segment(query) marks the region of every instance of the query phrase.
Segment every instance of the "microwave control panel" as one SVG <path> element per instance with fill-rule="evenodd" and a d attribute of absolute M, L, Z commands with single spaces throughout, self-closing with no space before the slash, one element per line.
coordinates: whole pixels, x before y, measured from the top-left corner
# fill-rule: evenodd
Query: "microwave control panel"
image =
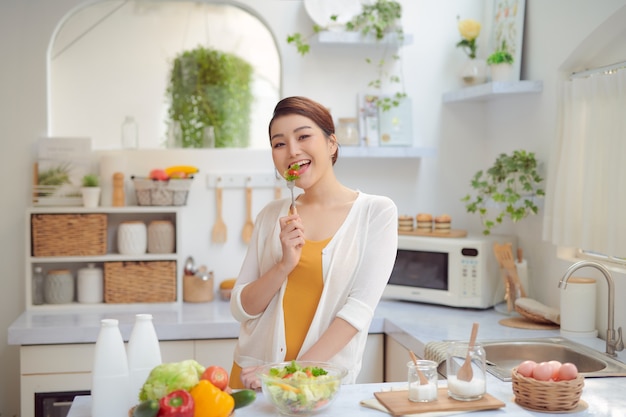
<path fill-rule="evenodd" d="M 462 296 L 471 297 L 476 296 L 480 294 L 480 287 L 478 277 L 478 270 L 479 266 L 476 258 L 465 257 L 461 259 L 461 275 L 463 279 L 461 281 L 462 285 L 461 292 Z"/>

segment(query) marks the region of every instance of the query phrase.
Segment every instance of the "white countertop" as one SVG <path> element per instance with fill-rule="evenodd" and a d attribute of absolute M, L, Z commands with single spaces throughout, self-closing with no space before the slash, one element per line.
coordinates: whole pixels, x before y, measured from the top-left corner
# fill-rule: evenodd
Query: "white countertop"
<path fill-rule="evenodd" d="M 231 316 L 227 302 L 216 300 L 210 303 L 198 304 L 187 304 L 174 308 L 157 308 L 128 311 L 103 311 L 96 308 L 75 313 L 51 312 L 25 312 L 8 328 L 8 342 L 14 345 L 84 343 L 95 343 L 102 318 L 115 318 L 120 320 L 120 328 L 125 339 L 129 338 L 136 313 L 151 313 L 160 340 L 237 338 L 239 325 Z M 480 323 L 478 340 L 551 337 L 560 336 L 559 330 L 528 330 L 506 327 L 497 323 L 505 316 L 492 309 L 487 310 L 457 309 L 418 303 L 383 300 L 379 305 L 370 329 L 370 333 L 385 333 L 422 357 L 427 342 L 468 338 L 473 321 Z M 626 378 L 586 378 L 582 399 L 589 404 L 589 408 L 576 414 L 578 416 L 623 416 L 626 409 L 626 398 L 623 394 L 626 383 Z M 399 384 L 362 384 L 344 386 L 340 395 L 324 416 L 369 415 L 383 415 L 379 411 L 367 409 L 359 405 L 359 401 L 371 398 L 376 390 Z M 548 414 L 527 411 L 512 402 L 513 396 L 510 382 L 503 382 L 488 374 L 488 393 L 506 403 L 506 407 L 497 411 L 473 412 L 478 417 L 483 415 L 544 416 Z M 254 405 L 237 410 L 238 417 L 277 415 L 260 395 Z M 605 342 L 597 338 L 578 338 L 573 340 L 603 352 L 605 348 Z M 76 411 L 86 407 L 77 401 L 69 417 L 89 417 L 83 412 Z M 626 363 L 626 351 L 618 352 L 618 360 Z"/>

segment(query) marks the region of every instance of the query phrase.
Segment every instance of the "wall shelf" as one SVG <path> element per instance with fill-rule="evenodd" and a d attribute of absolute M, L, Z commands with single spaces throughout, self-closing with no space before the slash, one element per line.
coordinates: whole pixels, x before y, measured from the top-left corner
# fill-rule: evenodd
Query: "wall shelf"
<path fill-rule="evenodd" d="M 362 46 L 373 47 L 378 45 L 383 46 L 396 46 L 398 47 L 411 44 L 413 41 L 413 35 L 405 33 L 401 39 L 397 33 L 390 33 L 384 36 L 383 39 L 376 39 L 375 34 L 370 34 L 364 35 L 359 32 L 343 31 L 323 31 L 314 35 L 311 40 L 311 44 L 324 45 L 335 45 L 358 46 Z"/>
<path fill-rule="evenodd" d="M 341 146 L 339 152 L 340 158 L 360 158 L 364 157 L 379 158 L 412 158 L 431 157 L 436 155 L 436 150 L 433 148 L 413 147 L 405 146 L 383 146 L 377 147 L 355 146 Z"/>
<path fill-rule="evenodd" d="M 521 80 L 523 81 L 505 82 L 490 82 L 483 84 L 463 88 L 459 90 L 451 91 L 443 94 L 443 102 L 446 103 L 472 101 L 485 101 L 500 97 L 507 97 L 521 94 L 540 93 L 543 88 L 543 81 Z"/>

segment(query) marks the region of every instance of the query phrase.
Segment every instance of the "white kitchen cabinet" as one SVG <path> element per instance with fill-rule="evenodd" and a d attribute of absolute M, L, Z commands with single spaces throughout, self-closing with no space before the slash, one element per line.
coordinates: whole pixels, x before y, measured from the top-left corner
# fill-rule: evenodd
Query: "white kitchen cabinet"
<path fill-rule="evenodd" d="M 407 348 L 402 345 L 391 337 L 387 336 L 385 339 L 385 356 L 384 363 L 385 367 L 384 382 L 406 382 L 408 377 L 407 363 L 410 359 Z"/>
<path fill-rule="evenodd" d="M 34 305 L 32 298 L 32 278 L 34 267 L 42 267 L 45 276 L 46 271 L 54 269 L 70 269 L 76 281 L 78 269 L 86 267 L 90 262 L 103 269 L 106 262 L 135 262 L 168 261 L 175 262 L 176 276 L 176 294 L 174 302 L 162 303 L 157 304 L 169 305 L 182 303 L 182 269 L 183 261 L 179 252 L 180 244 L 180 230 L 181 208 L 170 206 L 128 206 L 126 207 L 101 207 L 95 208 L 73 207 L 39 207 L 27 209 L 25 290 L 27 310 L 49 309 L 56 310 L 99 308 L 103 306 L 112 309 L 127 309 L 133 304 L 115 304 L 111 303 L 83 304 L 76 302 L 65 304 L 50 304 Z M 90 256 L 34 256 L 32 221 L 35 215 L 72 214 L 95 214 L 98 213 L 107 215 L 107 234 L 106 253 L 102 255 Z M 168 220 L 172 222 L 175 228 L 175 253 L 161 254 L 121 255 L 117 249 L 117 229 L 120 223 L 127 221 L 143 221 L 147 225 L 154 220 Z"/>
<path fill-rule="evenodd" d="M 93 361 L 95 344 L 82 344 L 20 346 L 20 370 L 21 416 L 34 416 L 34 405 L 35 393 L 81 391 L 87 391 L 91 389 L 91 372 Z M 176 362 L 188 359 L 194 358 L 195 344 L 193 340 L 186 341 L 161 341 L 160 345 L 163 362 Z"/>

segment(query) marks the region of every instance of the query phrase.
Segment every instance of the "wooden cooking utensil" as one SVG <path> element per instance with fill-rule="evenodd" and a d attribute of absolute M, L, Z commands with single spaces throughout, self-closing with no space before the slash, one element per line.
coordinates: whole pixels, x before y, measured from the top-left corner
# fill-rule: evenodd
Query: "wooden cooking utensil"
<path fill-rule="evenodd" d="M 410 356 L 413 361 L 416 368 L 416 371 L 418 375 L 420 383 L 420 385 L 424 385 L 428 384 L 428 380 L 418 367 L 417 359 L 416 355 L 411 351 L 413 350 L 409 350 L 409 352 Z"/>
<path fill-rule="evenodd" d="M 513 310 L 516 298 L 521 297 L 527 297 L 518 275 L 514 257 L 513 256 L 511 243 L 502 244 L 494 243 L 494 253 L 500 265 L 501 270 L 503 270 L 505 274 L 505 279 L 507 307 L 509 312 Z"/>
<path fill-rule="evenodd" d="M 247 186 L 245 192 L 246 190 L 246 221 L 243 228 L 242 233 L 242 238 L 245 243 L 249 243 L 251 239 L 254 227 L 254 222 L 252 216 L 252 188 L 249 186 Z"/>
<path fill-rule="evenodd" d="M 470 353 L 474 346 L 477 334 L 479 323 L 473 323 L 470 339 L 468 345 L 468 349 L 465 360 L 463 364 L 460 368 L 457 373 L 457 379 L 464 381 L 471 381 L 473 377 L 473 371 L 471 365 L 471 358 Z"/>
<path fill-rule="evenodd" d="M 221 178 L 218 178 L 216 188 L 216 208 L 217 212 L 216 216 L 216 220 L 212 230 L 212 241 L 215 243 L 225 243 L 227 238 L 227 227 L 223 219 L 222 214 L 222 193 Z"/>

